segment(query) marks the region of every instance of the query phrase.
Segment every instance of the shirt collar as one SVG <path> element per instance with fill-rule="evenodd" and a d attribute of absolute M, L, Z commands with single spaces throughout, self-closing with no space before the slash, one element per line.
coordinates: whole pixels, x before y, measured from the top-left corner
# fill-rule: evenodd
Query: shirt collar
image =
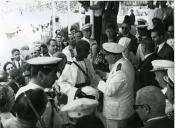
<path fill-rule="evenodd" d="M 164 41 L 163 43 L 162 43 L 158 45 L 157 44 L 158 50 L 158 52 L 161 50 L 165 43 Z"/>
<path fill-rule="evenodd" d="M 145 54 L 144 59 L 145 59 L 149 57 L 149 56 L 153 54 L 154 53 L 150 53 L 146 55 Z"/>
<path fill-rule="evenodd" d="M 154 120 L 156 120 L 166 118 L 166 115 L 162 116 L 160 116 L 148 119 L 147 122 Z"/>

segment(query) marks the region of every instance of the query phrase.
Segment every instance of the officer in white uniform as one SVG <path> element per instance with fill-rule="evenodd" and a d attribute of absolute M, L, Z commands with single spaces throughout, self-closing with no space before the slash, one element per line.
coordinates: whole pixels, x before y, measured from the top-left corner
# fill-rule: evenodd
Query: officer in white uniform
<path fill-rule="evenodd" d="M 108 61 L 109 65 L 110 73 L 108 74 L 106 82 L 102 80 L 99 82 L 98 89 L 102 91 L 104 93 L 104 97 L 103 114 L 105 116 L 106 120 L 107 128 L 114 128 L 125 127 L 127 123 L 127 119 L 134 113 L 133 107 L 134 101 L 134 97 L 133 88 L 135 77 L 134 69 L 132 65 L 128 60 L 123 57 L 122 52 L 124 51 L 124 47 L 118 44 L 112 42 L 108 42 L 103 44 L 103 48 L 105 52 L 105 59 Z"/>

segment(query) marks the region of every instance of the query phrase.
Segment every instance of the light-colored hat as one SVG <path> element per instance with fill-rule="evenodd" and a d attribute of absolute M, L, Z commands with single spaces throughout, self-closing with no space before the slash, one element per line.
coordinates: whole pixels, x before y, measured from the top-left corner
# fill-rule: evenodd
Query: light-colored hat
<path fill-rule="evenodd" d="M 174 66 L 174 62 L 167 60 L 155 60 L 151 62 L 153 67 L 154 68 L 150 71 L 166 70 L 169 70 L 167 69 L 175 67 Z"/>
<path fill-rule="evenodd" d="M 48 65 L 55 64 L 61 61 L 62 59 L 61 58 L 51 57 L 38 57 L 30 59 L 26 62 L 32 65 Z"/>
<path fill-rule="evenodd" d="M 122 53 L 123 52 L 125 48 L 121 45 L 113 42 L 106 42 L 108 43 L 104 43 L 102 46 L 104 50 L 112 54 Z"/>
<path fill-rule="evenodd" d="M 117 43 L 121 45 L 126 49 L 127 48 L 131 41 L 131 39 L 127 37 L 123 37 L 121 38 L 120 38 L 119 42 Z"/>
<path fill-rule="evenodd" d="M 172 86 L 173 89 L 174 85 L 174 68 L 169 68 L 167 73 L 168 75 L 169 76 L 165 76 L 164 79 L 164 80 Z"/>
<path fill-rule="evenodd" d="M 86 30 L 92 27 L 92 24 L 88 24 L 90 23 L 83 25 L 81 29 L 81 31 Z"/>
<path fill-rule="evenodd" d="M 79 118 L 83 116 L 92 114 L 98 105 L 98 101 L 96 100 L 85 98 L 82 98 L 74 100 L 73 101 L 63 106 L 60 110 L 63 112 L 69 112 L 69 116 L 75 118 Z"/>
<path fill-rule="evenodd" d="M 139 29 L 147 28 L 149 26 L 146 24 L 144 25 L 137 25 L 136 27 Z"/>
<path fill-rule="evenodd" d="M 86 86 L 84 87 L 80 90 L 86 94 L 86 95 L 90 95 L 95 97 L 96 100 L 98 100 L 99 96 L 98 90 L 94 88 L 89 86 Z"/>

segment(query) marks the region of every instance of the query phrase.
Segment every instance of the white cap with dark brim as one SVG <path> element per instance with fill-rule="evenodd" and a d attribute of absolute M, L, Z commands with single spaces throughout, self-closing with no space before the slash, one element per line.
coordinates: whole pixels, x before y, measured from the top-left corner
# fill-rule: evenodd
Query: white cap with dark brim
<path fill-rule="evenodd" d="M 112 54 L 116 54 L 121 53 L 123 52 L 125 48 L 121 45 L 114 42 L 106 42 L 108 43 L 104 43 L 102 46 L 104 50 Z"/>
<path fill-rule="evenodd" d="M 32 65 L 37 65 L 35 66 L 42 65 L 49 65 L 56 64 L 62 60 L 62 58 L 50 57 L 38 57 L 30 59 L 26 62 Z"/>
<path fill-rule="evenodd" d="M 167 60 L 155 60 L 151 62 L 153 67 L 153 69 L 149 71 L 153 71 L 152 72 L 154 71 L 167 70 L 170 68 L 173 68 L 174 66 L 174 62 Z"/>
<path fill-rule="evenodd" d="M 81 31 L 88 29 L 92 27 L 92 24 L 88 24 L 90 23 L 83 25 L 81 29 Z"/>

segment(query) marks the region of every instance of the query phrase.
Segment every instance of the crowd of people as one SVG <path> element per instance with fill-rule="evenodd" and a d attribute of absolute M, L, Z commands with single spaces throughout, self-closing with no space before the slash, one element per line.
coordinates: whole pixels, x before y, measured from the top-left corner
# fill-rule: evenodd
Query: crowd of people
<path fill-rule="evenodd" d="M 68 41 L 56 30 L 56 37 L 50 39 L 45 42 L 38 43 L 31 48 L 25 45 L 19 49 L 15 48 L 11 50 L 12 59 L 4 64 L 3 69 L 0 73 L 0 115 L 1 127 L 6 128 L 142 128 L 174 128 L 174 34 L 174 21 L 169 21 L 173 16 L 169 14 L 170 8 L 166 6 L 166 2 L 162 1 L 160 3 L 161 6 L 152 19 L 152 26 L 151 30 L 147 20 L 139 19 L 137 25 L 131 21 L 130 16 L 126 15 L 121 25 L 121 29 L 118 29 L 118 25 L 114 23 L 108 23 L 105 27 L 105 33 L 100 35 L 100 43 L 91 38 L 93 24 L 86 23 L 79 31 L 76 27 L 71 27 L 71 34 L 68 35 Z M 136 34 L 132 33 L 135 28 Z M 156 14 L 162 16 L 160 19 Z"/>

